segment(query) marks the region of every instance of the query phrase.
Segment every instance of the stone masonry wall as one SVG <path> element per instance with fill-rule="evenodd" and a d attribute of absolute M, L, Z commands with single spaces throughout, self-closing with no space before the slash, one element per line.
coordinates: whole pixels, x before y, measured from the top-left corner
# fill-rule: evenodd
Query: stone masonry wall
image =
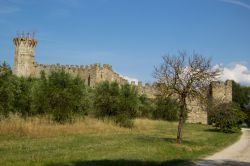
<path fill-rule="evenodd" d="M 34 77 L 40 77 L 41 70 L 45 72 L 45 74 L 49 74 L 51 71 L 62 70 L 62 69 L 71 74 L 77 76 L 77 75 L 83 80 L 84 80 L 86 85 L 93 87 L 98 83 L 102 81 L 115 81 L 121 84 L 125 84 L 129 82 L 117 73 L 113 71 L 112 66 L 108 64 L 100 65 L 101 64 L 85 65 L 62 65 L 58 64 L 54 65 L 39 64 L 35 62 L 35 49 L 37 42 L 34 38 L 28 35 L 26 36 L 22 35 L 17 37 L 13 39 L 14 46 L 15 48 L 13 73 L 18 76 L 22 76 L 27 77 L 29 76 Z M 232 101 L 232 81 L 226 81 L 226 83 L 222 82 L 213 82 L 210 87 L 209 92 L 209 97 L 213 100 L 219 99 L 225 101 L 223 102 L 228 102 Z M 188 101 L 188 107 L 191 111 L 188 115 L 187 122 L 194 123 L 202 123 L 207 124 L 207 112 L 199 105 L 198 100 L 194 99 L 193 101 Z M 135 81 L 130 83 L 135 86 L 140 94 L 144 94 L 150 98 L 154 98 L 157 93 L 156 89 L 152 86 L 148 84 L 142 86 L 142 82 L 138 82 L 138 85 L 135 85 Z"/>

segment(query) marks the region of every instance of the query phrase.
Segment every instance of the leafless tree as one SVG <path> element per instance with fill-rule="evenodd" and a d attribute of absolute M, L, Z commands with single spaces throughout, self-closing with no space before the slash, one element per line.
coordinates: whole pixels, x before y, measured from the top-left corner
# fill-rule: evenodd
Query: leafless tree
<path fill-rule="evenodd" d="M 212 69 L 211 63 L 211 59 L 207 59 L 201 55 L 197 53 L 193 52 L 189 57 L 185 51 L 180 51 L 177 56 L 169 55 L 163 56 L 163 63 L 159 67 L 155 67 L 155 70 L 153 75 L 156 80 L 156 84 L 160 95 L 169 96 L 175 97 L 180 104 L 181 110 L 179 114 L 179 121 L 177 135 L 177 143 L 182 144 L 182 130 L 184 123 L 184 116 L 188 111 L 187 104 L 187 100 L 198 99 L 202 99 L 207 98 L 205 91 L 208 87 L 212 80 L 214 80 L 220 73 L 219 69 Z"/>

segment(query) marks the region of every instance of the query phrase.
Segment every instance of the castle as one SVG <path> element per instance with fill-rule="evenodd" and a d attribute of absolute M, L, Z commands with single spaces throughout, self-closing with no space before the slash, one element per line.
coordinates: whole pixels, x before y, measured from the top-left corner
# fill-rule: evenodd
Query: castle
<path fill-rule="evenodd" d="M 35 49 L 37 44 L 37 40 L 29 34 L 25 35 L 23 34 L 20 36 L 16 36 L 13 40 L 15 50 L 14 57 L 14 62 L 13 73 L 18 76 L 29 77 L 39 77 L 42 70 L 47 74 L 58 69 L 62 69 L 71 74 L 76 76 L 77 75 L 84 80 L 86 85 L 93 87 L 100 82 L 108 80 L 109 81 L 115 81 L 121 84 L 125 84 L 129 83 L 129 82 L 113 70 L 111 65 L 107 64 L 102 65 L 98 64 L 88 65 L 59 65 L 61 64 L 51 65 L 39 64 L 35 62 Z M 221 99 L 225 102 L 229 102 L 232 101 L 232 81 L 227 81 L 225 82 L 214 82 L 210 85 L 209 90 L 209 97 L 212 99 Z M 207 123 L 207 113 L 198 103 L 195 99 L 193 101 L 189 101 L 188 107 L 191 111 L 188 115 L 187 121 L 193 123 Z M 142 86 L 142 82 L 138 82 L 138 86 L 134 84 L 136 83 L 132 81 L 131 84 L 136 86 L 137 89 L 140 94 L 144 94 L 150 98 L 155 98 L 156 90 L 151 86 L 147 84 Z"/>
<path fill-rule="evenodd" d="M 106 80 L 111 81 L 115 81 L 121 84 L 125 84 L 129 82 L 117 73 L 113 71 L 112 66 L 108 64 L 100 65 L 101 64 L 85 65 L 59 65 L 61 64 L 51 65 L 39 64 L 35 62 L 35 49 L 37 44 L 37 40 L 33 39 L 35 38 L 28 34 L 27 35 L 23 35 L 15 37 L 13 41 L 15 49 L 14 58 L 14 64 L 13 73 L 18 76 L 22 76 L 27 77 L 29 76 L 34 77 L 39 77 L 42 70 L 47 74 L 52 71 L 60 69 L 64 69 L 67 72 L 73 75 L 77 75 L 84 80 L 86 85 L 93 87 L 98 83 Z M 142 86 L 142 82 L 138 82 L 138 89 L 140 93 L 145 94 L 149 97 L 153 98 L 153 88 L 147 84 Z M 130 84 L 136 84 L 133 80 Z"/>

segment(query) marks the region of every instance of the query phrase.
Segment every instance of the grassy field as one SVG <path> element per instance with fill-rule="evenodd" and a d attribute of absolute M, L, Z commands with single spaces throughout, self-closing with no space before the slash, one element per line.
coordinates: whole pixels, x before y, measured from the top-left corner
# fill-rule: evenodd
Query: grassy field
<path fill-rule="evenodd" d="M 84 165 L 125 165 L 168 165 L 185 164 L 191 161 L 205 156 L 219 150 L 235 141 L 239 138 L 240 133 L 232 134 L 225 134 L 213 131 L 211 127 L 205 125 L 195 124 L 186 124 L 184 128 L 184 141 L 182 145 L 175 144 L 177 123 L 172 122 L 158 121 L 139 119 L 135 120 L 135 128 L 131 129 L 127 129 L 118 127 L 109 122 L 104 122 L 89 118 L 80 120 L 73 124 L 59 125 L 49 121 L 45 118 L 35 118 L 23 120 L 17 117 L 13 117 L 8 120 L 0 121 L 0 165 L 46 165 L 50 166 L 69 165 L 77 166 Z"/>

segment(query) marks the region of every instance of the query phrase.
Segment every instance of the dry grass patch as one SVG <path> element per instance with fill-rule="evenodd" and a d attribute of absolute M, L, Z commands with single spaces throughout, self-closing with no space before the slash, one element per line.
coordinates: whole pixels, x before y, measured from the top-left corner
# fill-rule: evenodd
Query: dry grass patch
<path fill-rule="evenodd" d="M 95 118 L 90 117 L 80 118 L 76 119 L 74 123 L 70 123 L 60 124 L 55 122 L 50 118 L 45 116 L 37 117 L 29 117 L 25 119 L 15 114 L 11 114 L 8 118 L 3 118 L 0 122 L 0 136 L 14 137 L 18 138 L 19 137 L 42 138 L 59 136 L 66 135 L 78 134 L 91 133 L 117 132 L 142 132 L 156 129 L 159 121 L 154 121 L 146 119 L 134 119 L 134 127 L 131 129 L 120 127 L 114 124 L 111 120 L 107 119 L 100 120 Z"/>
<path fill-rule="evenodd" d="M 91 117 L 81 118 L 78 119 L 73 123 L 60 124 L 52 121 L 49 117 L 31 117 L 24 119 L 17 115 L 10 115 L 10 117 L 0 120 L 0 136 L 17 137 L 28 137 L 35 138 L 52 137 L 56 136 L 76 134 L 88 133 L 92 133 L 115 132 L 125 132 L 130 130 L 125 128 L 114 125 L 111 121 L 107 120 L 99 120 Z"/>

